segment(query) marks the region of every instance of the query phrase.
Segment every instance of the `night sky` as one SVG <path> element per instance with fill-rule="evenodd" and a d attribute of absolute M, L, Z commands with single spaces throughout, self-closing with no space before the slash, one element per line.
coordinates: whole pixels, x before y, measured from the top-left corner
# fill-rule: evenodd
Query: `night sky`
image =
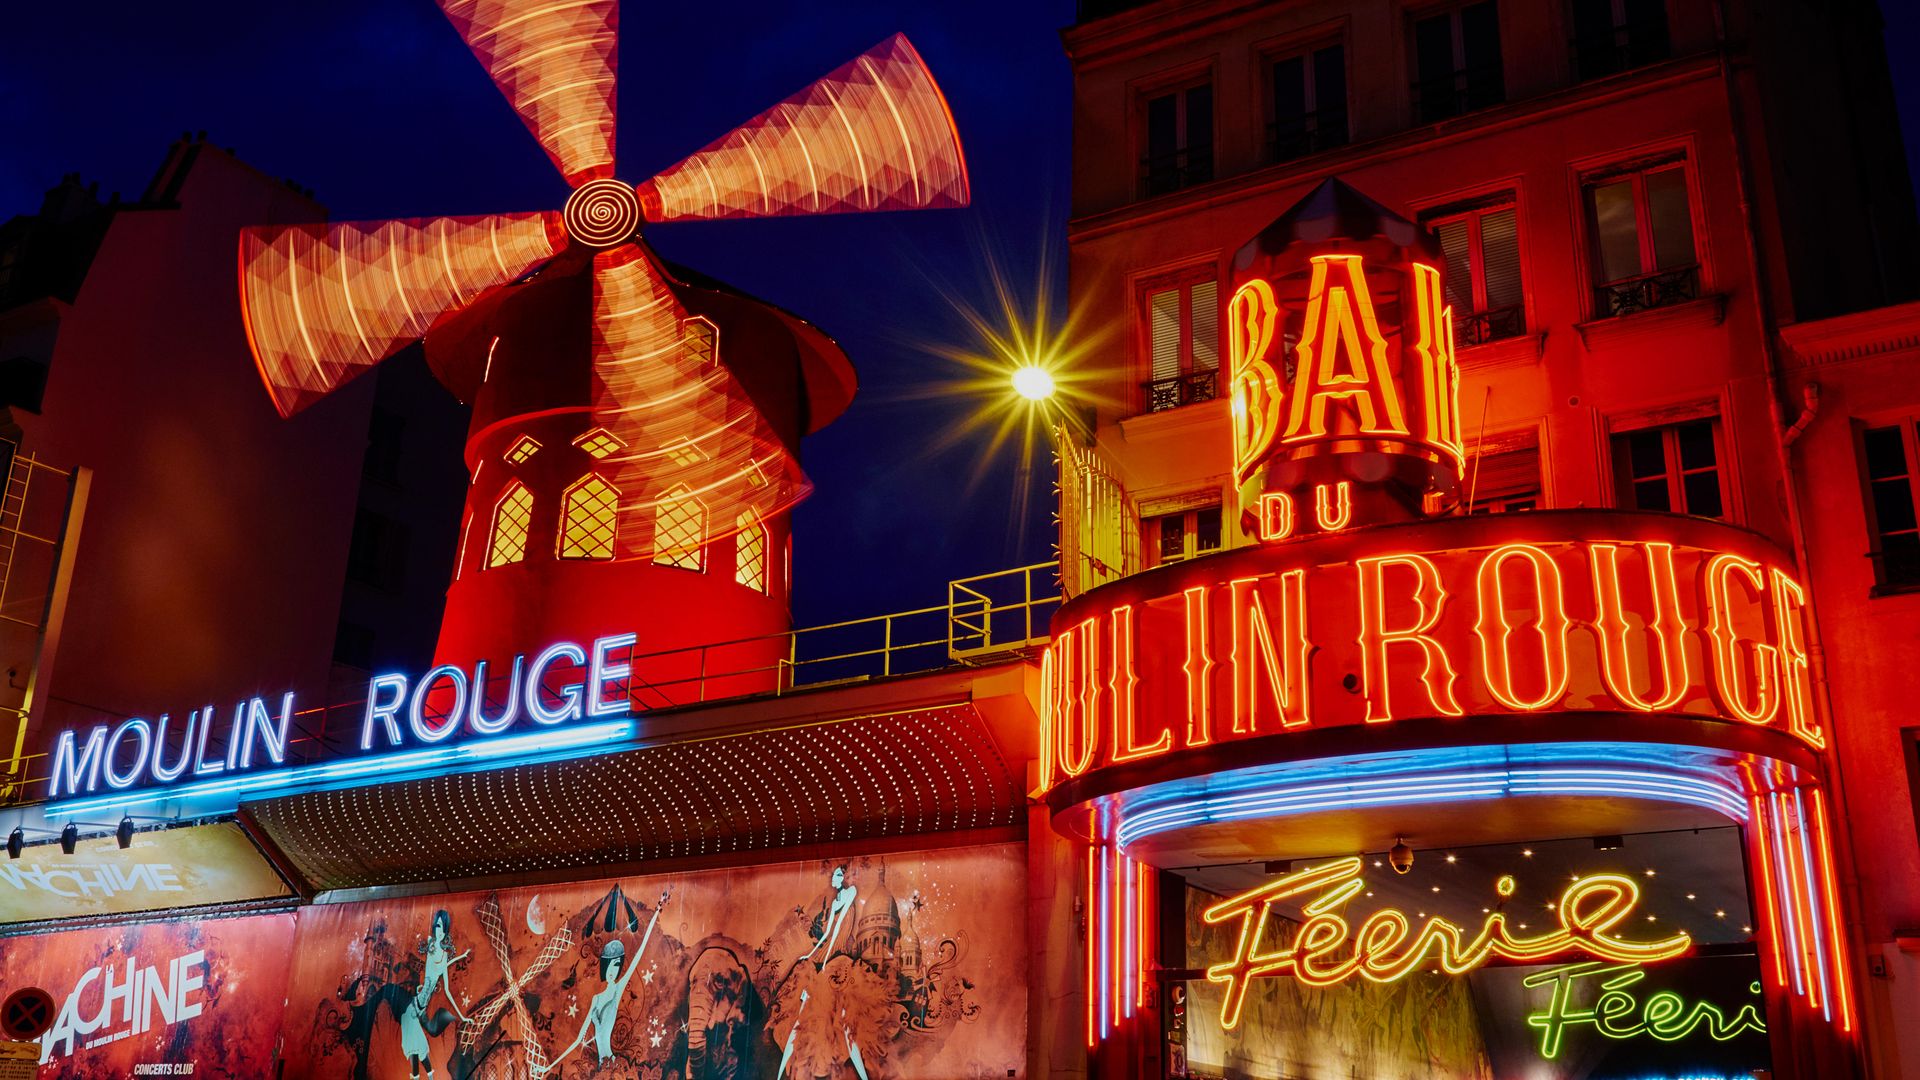
<path fill-rule="evenodd" d="M 988 458 L 985 433 L 945 440 L 988 403 L 946 353 L 981 345 L 956 303 L 998 316 L 986 267 L 997 264 L 1019 297 L 1062 300 L 1071 82 L 1057 32 L 1073 20 L 1073 0 L 976 0 L 912 4 L 751 2 L 633 3 L 623 10 L 619 152 L 621 178 L 642 180 L 897 30 L 908 33 L 950 98 L 970 163 L 974 200 L 969 210 L 662 226 L 647 235 L 660 252 L 809 318 L 841 342 L 860 371 L 862 388 L 852 410 L 803 448 L 816 493 L 796 511 L 796 624 L 806 625 L 944 602 L 946 580 L 1049 558 L 1052 500 L 1045 446 L 1033 448 L 1024 498 L 1017 441 Z M 0 219 L 37 209 L 42 193 L 68 171 L 135 198 L 180 132 L 201 130 L 257 168 L 312 188 L 337 220 L 559 208 L 567 193 L 562 180 L 430 0 L 327 0 L 323 3 L 187 3 L 11 4 L 0 33 L 0 105 L 6 150 L 0 154 Z M 1920 76 L 1909 61 L 1920 42 L 1920 4 L 1883 3 L 1908 146 L 1920 145 Z"/>

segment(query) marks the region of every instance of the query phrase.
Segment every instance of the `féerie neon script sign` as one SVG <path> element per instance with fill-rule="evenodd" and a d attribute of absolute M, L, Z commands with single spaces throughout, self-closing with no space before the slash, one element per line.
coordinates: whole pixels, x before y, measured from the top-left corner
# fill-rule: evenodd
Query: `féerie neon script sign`
<path fill-rule="evenodd" d="M 634 633 L 598 637 L 588 648 L 571 642 L 555 643 L 528 661 L 525 654 L 515 656 L 501 693 L 483 660 L 471 668 L 440 664 L 416 679 L 400 673 L 376 675 L 368 681 L 359 729 L 358 748 L 370 753 L 443 744 L 462 736 L 499 736 L 523 721 L 544 729 L 579 720 L 625 715 L 631 708 L 627 687 Z M 164 712 L 152 721 L 139 717 L 60 732 L 55 743 L 48 795 L 50 799 L 221 777 L 285 765 L 293 718 L 297 713 L 294 693 L 283 694 L 276 714 L 260 696 L 236 703 L 221 735 L 221 712 L 211 705 L 189 711 L 176 740 L 169 738 L 170 716 Z"/>
<path fill-rule="evenodd" d="M 1552 984 L 1547 1008 L 1528 1014 L 1525 1023 L 1541 1032 L 1540 1055 L 1551 1060 L 1559 1055 L 1567 1029 L 1590 1025 L 1600 1035 L 1615 1041 L 1647 1036 L 1663 1042 L 1675 1042 L 1699 1031 L 1715 1042 L 1727 1042 L 1747 1032 L 1765 1033 L 1767 1029 L 1753 1001 L 1741 1004 L 1731 1017 L 1714 1004 L 1698 1000 L 1689 1005 L 1673 990 L 1661 990 L 1639 999 L 1627 991 L 1647 977 L 1639 963 L 1613 965 L 1591 962 L 1557 967 L 1525 977 L 1522 984 L 1529 988 Z M 1573 1004 L 1575 980 L 1598 980 L 1599 994 L 1590 1007 L 1580 1009 Z M 1749 993 L 1759 995 L 1762 989 L 1757 981 L 1749 985 Z"/>
<path fill-rule="evenodd" d="M 1288 974 L 1311 986 L 1331 986 L 1356 976 L 1388 984 L 1431 965 L 1456 976 L 1479 967 L 1495 955 L 1519 961 L 1537 961 L 1577 949 L 1610 962 L 1641 963 L 1678 956 L 1692 947 L 1692 937 L 1683 931 L 1652 942 L 1626 941 L 1611 932 L 1634 912 L 1641 893 L 1631 877 L 1605 873 L 1581 877 L 1568 886 L 1555 906 L 1559 927 L 1543 934 L 1515 937 L 1502 911 L 1491 912 L 1471 940 L 1460 926 L 1442 917 L 1429 917 L 1417 931 L 1403 910 L 1380 908 L 1354 929 L 1339 909 L 1365 888 L 1361 858 L 1349 857 L 1294 873 L 1210 906 L 1202 915 L 1209 925 L 1240 920 L 1234 956 L 1207 969 L 1208 981 L 1226 984 L 1220 1023 L 1228 1030 L 1237 1027 L 1251 978 Z M 1274 906 L 1296 897 L 1306 898 L 1302 908 L 1306 917 L 1288 943 L 1268 942 Z M 1515 890 L 1513 878 L 1501 877 L 1496 886 L 1503 899 Z"/>

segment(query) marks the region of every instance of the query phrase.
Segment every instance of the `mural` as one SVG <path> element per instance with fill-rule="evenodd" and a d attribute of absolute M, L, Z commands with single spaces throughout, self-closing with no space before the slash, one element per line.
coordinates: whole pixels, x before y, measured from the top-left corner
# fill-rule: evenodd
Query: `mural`
<path fill-rule="evenodd" d="M 1199 978 L 1187 983 L 1188 1009 L 1185 1025 L 1187 1076 L 1231 1080 L 1388 1076 L 1434 1080 L 1490 1080 L 1494 1075 L 1479 1027 L 1477 1013 L 1467 980 L 1423 972 L 1385 985 L 1358 979 L 1325 988 L 1312 988 L 1289 977 L 1253 979 L 1238 1028 L 1226 1031 L 1219 1022 L 1225 987 Z M 1198 969 L 1233 957 L 1238 923 L 1207 925 L 1200 912 L 1222 898 L 1191 886 L 1186 892 L 1187 966 Z M 1272 932 L 1288 938 L 1296 925 L 1275 915 Z"/>
<path fill-rule="evenodd" d="M 101 1080 L 129 1076 L 190 1075 L 208 1080 L 255 1080 L 276 1075 L 273 1059 L 287 977 L 285 960 L 294 938 L 295 916 L 286 914 L 128 925 L 0 939 L 0 997 L 24 986 L 46 987 L 60 1004 L 54 1027 L 42 1037 L 42 1080 Z"/>
<path fill-rule="evenodd" d="M 286 1075 L 351 1080 L 400 1077 L 463 1080 L 707 1080 L 1005 1076 L 1025 1068 L 1026 973 L 1022 849 L 1017 844 L 836 860 L 310 908 L 301 913 L 285 1023 Z"/>

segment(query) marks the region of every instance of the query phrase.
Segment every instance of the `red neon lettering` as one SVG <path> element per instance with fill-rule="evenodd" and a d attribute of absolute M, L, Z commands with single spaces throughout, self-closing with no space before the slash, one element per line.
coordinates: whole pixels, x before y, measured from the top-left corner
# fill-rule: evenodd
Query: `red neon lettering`
<path fill-rule="evenodd" d="M 1271 286 L 1265 279 L 1255 279 L 1238 288 L 1228 306 L 1229 354 L 1232 380 L 1231 399 L 1236 451 L 1235 459 L 1236 479 L 1241 480 L 1265 455 L 1277 434 L 1282 396 L 1281 376 L 1267 357 L 1276 338 L 1279 307 Z"/>
<path fill-rule="evenodd" d="M 1094 620 L 1090 619 L 1060 635 L 1060 655 L 1056 667 L 1059 687 L 1055 715 L 1057 746 L 1056 754 L 1060 770 L 1067 777 L 1079 776 L 1092 765 L 1097 750 L 1098 730 L 1093 707 L 1097 693 L 1097 640 Z"/>
<path fill-rule="evenodd" d="M 1769 643 L 1749 642 L 1752 658 L 1752 700 L 1748 695 L 1748 681 L 1737 632 L 1734 628 L 1730 607 L 1732 578 L 1741 577 L 1755 605 L 1760 604 L 1766 592 L 1765 574 L 1759 562 L 1731 553 L 1713 556 L 1703 569 L 1710 612 L 1709 637 L 1712 645 L 1717 695 L 1731 716 L 1751 724 L 1769 724 L 1775 718 L 1779 705 L 1776 687 L 1779 649 Z"/>
<path fill-rule="evenodd" d="M 1355 563 L 1359 578 L 1360 626 L 1358 641 L 1361 649 L 1363 694 L 1367 703 L 1367 723 L 1394 720 L 1389 688 L 1388 646 L 1397 643 L 1415 645 L 1424 653 L 1425 664 L 1422 676 L 1432 707 L 1447 717 L 1464 715 L 1452 690 L 1455 674 L 1440 643 L 1428 634 L 1438 622 L 1446 597 L 1436 566 L 1428 559 L 1415 553 L 1362 558 Z M 1388 629 L 1384 600 L 1384 571 L 1389 566 L 1406 566 L 1416 573 L 1416 586 L 1411 597 L 1418 615 L 1410 627 Z"/>
<path fill-rule="evenodd" d="M 1204 585 L 1185 590 L 1183 594 L 1184 604 L 1186 653 L 1183 669 L 1186 677 L 1187 699 L 1187 730 L 1185 746 L 1199 746 L 1211 743 L 1211 689 L 1214 660 L 1211 649 L 1208 590 Z"/>
<path fill-rule="evenodd" d="M 1824 732 L 1815 719 L 1815 704 L 1810 686 L 1809 659 L 1805 642 L 1806 594 L 1800 585 L 1780 570 L 1774 569 L 1769 573 L 1781 662 L 1782 686 L 1790 731 L 1817 748 L 1825 748 Z"/>
<path fill-rule="evenodd" d="M 1350 523 L 1352 514 L 1350 482 L 1340 481 L 1333 487 L 1333 495 L 1329 497 L 1329 484 L 1320 484 L 1315 486 L 1315 505 L 1317 525 L 1325 532 L 1335 532 L 1345 528 Z"/>
<path fill-rule="evenodd" d="M 1457 469 L 1463 459 L 1463 450 L 1458 425 L 1458 375 L 1451 308 L 1445 305 L 1439 269 L 1416 263 L 1413 268 L 1416 321 L 1416 339 L 1412 348 L 1420 366 L 1420 385 L 1425 427 L 1423 437 L 1453 458 Z"/>
<path fill-rule="evenodd" d="M 1597 610 L 1595 627 L 1600 647 L 1602 674 L 1612 696 L 1627 707 L 1644 712 L 1666 711 L 1678 704 L 1691 685 L 1684 640 L 1684 623 L 1680 612 L 1672 543 L 1648 542 L 1640 545 L 1648 576 L 1653 618 L 1646 628 L 1652 632 L 1647 644 L 1648 693 L 1653 691 L 1652 670 L 1657 647 L 1661 691 L 1659 696 L 1643 698 L 1635 690 L 1619 562 L 1620 544 L 1596 543 L 1589 547 Z"/>
<path fill-rule="evenodd" d="M 1141 745 L 1137 740 L 1137 679 L 1135 668 L 1132 604 L 1114 608 L 1110 615 L 1112 675 L 1110 685 L 1113 719 L 1113 738 L 1112 763 L 1120 763 L 1164 752 L 1172 747 L 1172 732 L 1162 726 L 1158 737 L 1151 744 Z"/>
<path fill-rule="evenodd" d="M 1283 727 L 1294 728 L 1310 721 L 1306 690 L 1307 663 L 1311 648 L 1307 638 L 1305 602 L 1305 570 L 1294 570 L 1280 574 L 1280 624 L 1278 639 L 1257 586 L 1259 578 L 1236 579 L 1230 583 L 1233 624 L 1232 660 L 1234 693 L 1233 730 L 1237 735 L 1258 731 L 1262 698 L 1273 701 Z"/>
<path fill-rule="evenodd" d="M 1497 701 L 1511 709 L 1526 711 L 1540 710 L 1559 700 L 1565 692 L 1570 676 L 1566 645 L 1570 622 L 1566 614 L 1563 585 L 1559 568 L 1550 555 L 1536 546 L 1511 544 L 1493 550 L 1482 561 L 1477 580 L 1479 615 L 1475 630 L 1481 645 L 1483 670 L 1488 690 Z M 1505 586 L 1501 573 L 1503 565 L 1514 558 L 1526 562 L 1531 570 L 1536 607 L 1534 626 L 1540 640 L 1540 666 L 1544 681 L 1539 696 L 1524 697 L 1515 689 L 1511 649 L 1515 626 L 1508 621 Z"/>
<path fill-rule="evenodd" d="M 1284 442 L 1323 438 L 1329 433 L 1327 413 L 1331 404 L 1351 408 L 1359 434 L 1409 435 L 1398 391 L 1388 366 L 1387 347 L 1379 328 L 1360 255 L 1315 255 L 1302 336 L 1295 349 L 1297 364 Z"/>
<path fill-rule="evenodd" d="M 1295 526 L 1293 500 L 1289 494 L 1282 492 L 1269 492 L 1261 495 L 1258 506 L 1258 535 L 1263 542 L 1273 542 L 1287 539 L 1292 535 Z"/>

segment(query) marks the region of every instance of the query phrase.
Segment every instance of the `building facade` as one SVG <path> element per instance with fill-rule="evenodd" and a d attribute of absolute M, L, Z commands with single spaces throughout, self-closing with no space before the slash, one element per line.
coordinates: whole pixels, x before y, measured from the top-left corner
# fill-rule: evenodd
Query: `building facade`
<path fill-rule="evenodd" d="M 1910 378 L 1894 374 L 1912 314 L 1913 261 L 1884 240 L 1912 236 L 1913 212 L 1871 4 L 1575 3 L 1086 4 L 1064 39 L 1076 72 L 1072 300 L 1098 324 L 1124 328 L 1110 364 L 1087 379 L 1095 417 L 1063 453 L 1063 608 L 1052 660 L 1053 819 L 1105 852 L 1111 937 L 1090 968 L 1092 1054 L 1110 1070 L 1240 1074 L 1747 1075 L 1901 1074 L 1910 1067 L 1912 954 L 1900 947 L 1916 887 L 1910 735 L 1880 668 L 1911 641 L 1900 616 Z M 1666 972 L 1680 1001 L 1696 986 L 1764 987 L 1767 1040 L 1662 1034 L 1662 1054 L 1636 1046 L 1654 1026 L 1628 999 L 1660 988 L 1658 965 L 1620 983 L 1620 997 L 1579 986 L 1596 968 L 1492 967 L 1423 990 L 1301 953 L 1357 949 L 1312 907 L 1339 912 L 1364 942 L 1371 908 L 1303 868 L 1360 852 L 1354 874 L 1417 928 L 1432 914 L 1474 931 L 1494 916 L 1537 933 L 1587 871 L 1636 875 L 1646 928 L 1679 928 L 1703 944 Z M 1654 595 L 1615 583 L 1615 546 L 1637 536 L 1647 556 L 1734 543 L 1734 531 L 1769 544 L 1768 562 L 1792 578 L 1765 606 L 1803 612 L 1805 641 L 1783 623 L 1736 672 L 1727 590 L 1678 575 L 1684 604 L 1621 617 L 1638 632 L 1698 616 L 1702 637 L 1642 673 L 1606 623 Z M 1699 766 L 1706 713 L 1792 728 L 1791 712 L 1734 686 L 1776 670 L 1825 719 L 1817 768 L 1782 788 L 1733 779 L 1738 800 L 1696 822 L 1664 821 L 1656 774 Z M 1418 388 L 1394 402 L 1374 395 L 1435 355 L 1405 309 L 1423 290 L 1395 276 L 1423 264 L 1444 281 L 1429 307 L 1450 307 L 1458 388 L 1444 435 L 1460 449 L 1458 480 L 1383 459 L 1410 454 L 1390 407 L 1421 437 Z M 1425 1040 L 1354 1037 L 1345 1018 L 1408 1008 L 1409 995 L 1436 1010 Z M 1832 896 L 1801 906 L 1778 891 L 1826 867 L 1791 854 L 1801 841 L 1833 855 Z M 1506 609 L 1524 563 L 1566 601 Z M 1527 811 L 1511 817 L 1481 788 L 1496 760 Z M 1143 665 L 1168 649 L 1185 657 L 1159 690 Z M 1549 642 L 1518 658 L 1508 628 L 1529 625 Z M 1698 703 L 1681 677 L 1733 679 Z M 1403 876 L 1381 869 L 1401 844 L 1417 855 Z M 1706 519 L 1732 529 L 1719 539 L 1679 537 Z M 1825 961 L 1805 947 L 1824 917 L 1831 938 Z M 1550 1012 L 1586 1010 L 1561 1043 Z M 1778 799 L 1820 801 L 1821 825 Z M 1220 758 L 1253 767 L 1224 779 Z"/>
<path fill-rule="evenodd" d="M 643 231 L 678 218 L 955 206 L 967 199 L 953 118 L 911 46 L 893 38 L 649 182 L 611 184 L 611 0 L 579 5 L 449 5 L 453 21 L 577 193 L 554 214 L 326 226 L 312 200 L 197 139 L 182 142 L 141 201 L 90 212 L 68 184 L 45 214 L 95 254 L 0 313 L 5 378 L 21 459 L 49 474 L 50 510 L 0 501 L 0 643 L 19 670 L 0 882 L 0 994 L 39 986 L 53 998 L 40 1073 L 336 1077 L 1894 1077 L 1919 1075 L 1920 733 L 1900 700 L 1920 582 L 1920 321 L 1914 213 L 1871 5 L 1678 0 L 1409 4 L 1388 0 L 1086 2 L 1062 39 L 1076 77 L 1070 293 L 1077 324 L 1106 327 L 1113 347 L 1057 377 L 1060 562 L 951 583 L 945 606 L 791 630 L 786 518 L 804 439 L 847 405 L 852 365 L 820 328 L 652 254 Z M 192 520 L 163 511 L 253 457 Z"/>

